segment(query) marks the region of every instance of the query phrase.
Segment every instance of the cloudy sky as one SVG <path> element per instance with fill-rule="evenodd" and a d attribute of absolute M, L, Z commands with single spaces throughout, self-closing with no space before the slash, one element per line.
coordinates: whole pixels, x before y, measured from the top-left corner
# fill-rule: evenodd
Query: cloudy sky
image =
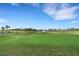
<path fill-rule="evenodd" d="M 43 28 L 41 29 L 57 28 L 63 28 L 61 29 L 66 28 L 73 28 L 71 27 L 78 28 L 79 26 L 79 4 L 75 3 L 41 3 L 43 4 L 36 3 L 32 3 L 28 4 L 30 3 L 23 4 L 15 3 L 3 4 L 4 3 L 0 4 L 0 27 L 3 26 L 7 25 L 6 24 L 11 26 L 13 28 L 25 28 L 23 27 L 28 28 L 35 28 L 39 29 Z"/>

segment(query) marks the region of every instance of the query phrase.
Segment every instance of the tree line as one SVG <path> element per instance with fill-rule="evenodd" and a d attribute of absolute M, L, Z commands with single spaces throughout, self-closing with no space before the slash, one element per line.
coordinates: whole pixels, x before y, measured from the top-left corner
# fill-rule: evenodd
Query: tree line
<path fill-rule="evenodd" d="M 20 28 L 10 29 L 12 28 L 8 25 L 4 26 L 6 27 L 1 27 L 1 32 L 4 33 L 8 33 L 14 31 L 26 31 L 39 32 L 43 32 L 50 31 L 48 32 L 53 31 L 51 32 L 56 31 L 79 31 L 79 28 L 74 28 L 62 29 L 40 29 L 28 28 Z"/>

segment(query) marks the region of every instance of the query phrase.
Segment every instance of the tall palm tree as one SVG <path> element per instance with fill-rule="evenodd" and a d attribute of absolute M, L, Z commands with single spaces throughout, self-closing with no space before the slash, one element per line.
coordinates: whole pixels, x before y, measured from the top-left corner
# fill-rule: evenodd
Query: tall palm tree
<path fill-rule="evenodd" d="M 6 33 L 5 32 L 5 27 L 1 27 L 2 29 L 2 34 Z"/>
<path fill-rule="evenodd" d="M 6 31 L 8 34 L 10 30 L 10 26 L 8 25 L 4 26 L 6 27 Z"/>

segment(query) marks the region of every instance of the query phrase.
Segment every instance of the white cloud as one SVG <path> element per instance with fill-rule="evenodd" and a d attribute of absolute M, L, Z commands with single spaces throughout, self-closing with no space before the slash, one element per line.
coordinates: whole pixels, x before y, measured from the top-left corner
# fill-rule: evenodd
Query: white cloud
<path fill-rule="evenodd" d="M 0 24 L 3 24 L 9 22 L 3 18 L 0 18 Z"/>
<path fill-rule="evenodd" d="M 78 7 L 73 7 L 71 8 L 64 8 L 56 12 L 55 19 L 58 20 L 64 20 L 75 19 L 76 16 L 75 11 L 76 11 Z"/>
<path fill-rule="evenodd" d="M 76 16 L 75 11 L 79 9 L 79 6 L 76 6 L 70 7 L 70 5 L 65 3 L 66 4 L 58 4 L 52 3 L 54 4 L 45 4 L 44 8 L 44 12 L 55 19 L 56 20 L 71 20 L 76 18 Z"/>
<path fill-rule="evenodd" d="M 67 3 L 61 3 L 61 8 L 66 8 L 71 6 Z"/>
<path fill-rule="evenodd" d="M 16 3 L 11 3 L 12 6 L 20 6 L 20 4 Z"/>
<path fill-rule="evenodd" d="M 42 10 L 50 16 L 55 15 L 56 9 L 56 4 L 45 4 L 44 6 L 44 10 Z"/>

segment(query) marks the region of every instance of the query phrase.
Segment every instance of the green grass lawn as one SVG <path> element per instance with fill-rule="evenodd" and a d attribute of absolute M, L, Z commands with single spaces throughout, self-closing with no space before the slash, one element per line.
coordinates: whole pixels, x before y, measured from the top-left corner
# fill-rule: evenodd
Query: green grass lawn
<path fill-rule="evenodd" d="M 6 55 L 4 56 L 37 56 L 35 55 L 40 56 L 57 56 L 55 55 L 59 56 L 63 55 L 64 56 L 68 55 L 68 56 L 72 55 L 76 56 L 79 55 L 79 34 L 71 34 L 75 32 L 70 33 L 72 32 L 67 33 L 69 32 L 61 32 L 57 33 L 53 32 L 55 33 L 51 32 L 53 33 L 11 33 L 7 35 L 0 35 L 0 55 L 2 56 Z"/>

